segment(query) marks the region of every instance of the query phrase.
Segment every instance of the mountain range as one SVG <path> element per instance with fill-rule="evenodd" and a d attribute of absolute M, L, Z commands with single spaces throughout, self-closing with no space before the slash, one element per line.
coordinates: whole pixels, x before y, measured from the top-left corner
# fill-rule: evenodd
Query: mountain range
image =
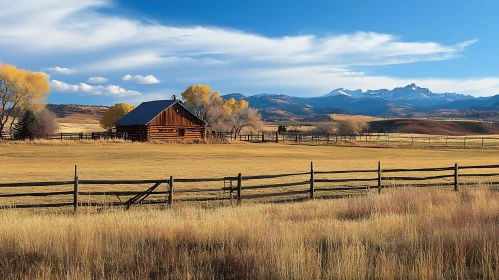
<path fill-rule="evenodd" d="M 473 96 L 456 93 L 435 93 L 426 88 L 420 87 L 413 83 L 403 87 L 398 87 L 391 90 L 386 89 L 370 90 L 349 90 L 341 87 L 319 97 L 298 97 L 281 94 L 272 94 L 268 93 L 246 96 L 240 93 L 233 93 L 222 96 L 226 99 L 247 100 L 251 106 L 266 113 L 280 113 L 286 115 L 303 115 L 333 113 L 348 113 L 381 116 L 403 116 L 415 111 L 427 110 L 456 109 L 461 110 L 466 109 L 497 110 L 499 106 L 499 96 L 474 98 Z"/>

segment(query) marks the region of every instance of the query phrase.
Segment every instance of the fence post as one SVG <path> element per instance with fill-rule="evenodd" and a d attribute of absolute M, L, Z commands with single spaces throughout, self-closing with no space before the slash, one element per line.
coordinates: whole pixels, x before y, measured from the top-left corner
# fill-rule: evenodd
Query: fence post
<path fill-rule="evenodd" d="M 459 186 L 458 169 L 458 165 L 459 164 L 455 163 L 454 172 L 454 190 L 457 191 L 459 190 Z"/>
<path fill-rule="evenodd" d="M 381 178 L 381 168 L 380 161 L 378 161 L 378 194 L 382 193 L 381 192 L 381 187 L 382 183 Z"/>
<path fill-rule="evenodd" d="M 74 182 L 73 199 L 73 204 L 74 212 L 77 213 L 78 207 L 78 182 L 77 169 L 77 165 L 75 165 L 74 174 Z"/>
<path fill-rule="evenodd" d="M 232 182 L 232 178 L 229 180 L 230 184 L 230 190 L 229 188 L 230 196 L 230 203 L 232 206 L 233 202 L 233 193 L 234 191 Z M 225 180 L 224 182 L 224 188 L 225 186 Z"/>
<path fill-rule="evenodd" d="M 171 208 L 173 201 L 173 186 L 174 180 L 173 176 L 170 176 L 169 183 L 168 199 L 168 203 Z"/>
<path fill-rule="evenodd" d="M 314 185 L 314 174 L 313 163 L 311 160 L 310 169 L 310 199 L 314 199 L 314 190 L 315 192 Z"/>
<path fill-rule="evenodd" d="M 239 173 L 237 179 L 238 180 L 237 185 L 237 202 L 239 206 L 241 203 L 241 195 L 242 179 L 242 175 L 243 174 Z"/>
<path fill-rule="evenodd" d="M 484 138 L 482 138 L 482 149 L 484 146 Z"/>
<path fill-rule="evenodd" d="M 278 143 L 279 141 L 279 132 L 276 132 L 276 137 L 275 142 Z"/>
<path fill-rule="evenodd" d="M 61 131 L 60 135 L 60 139 L 62 142 L 63 138 L 63 133 Z"/>
<path fill-rule="evenodd" d="M 464 137 L 464 147 L 466 147 L 466 137 Z"/>
<path fill-rule="evenodd" d="M 265 135 L 263 130 L 262 133 L 262 142 L 265 142 Z"/>

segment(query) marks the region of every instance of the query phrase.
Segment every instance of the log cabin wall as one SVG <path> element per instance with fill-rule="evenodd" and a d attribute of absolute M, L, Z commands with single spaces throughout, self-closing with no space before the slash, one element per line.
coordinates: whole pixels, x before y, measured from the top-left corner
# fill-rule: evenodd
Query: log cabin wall
<path fill-rule="evenodd" d="M 163 126 L 167 125 L 186 126 L 204 126 L 203 122 L 200 121 L 197 117 L 187 110 L 180 104 L 176 103 L 162 112 L 152 120 L 149 123 L 150 126 Z"/>
<path fill-rule="evenodd" d="M 164 110 L 150 121 L 147 125 L 120 126 L 116 127 L 118 132 L 126 132 L 131 140 L 162 140 L 205 139 L 205 125 L 202 121 L 177 102 Z"/>
<path fill-rule="evenodd" d="M 198 126 L 150 126 L 148 132 L 148 138 L 151 140 L 171 140 L 192 139 L 203 139 L 205 134 L 205 128 Z"/>
<path fill-rule="evenodd" d="M 204 123 L 178 103 L 176 103 L 162 112 L 149 123 L 148 132 L 148 138 L 151 140 L 170 140 L 193 139 L 203 139 L 205 134 L 205 127 Z"/>

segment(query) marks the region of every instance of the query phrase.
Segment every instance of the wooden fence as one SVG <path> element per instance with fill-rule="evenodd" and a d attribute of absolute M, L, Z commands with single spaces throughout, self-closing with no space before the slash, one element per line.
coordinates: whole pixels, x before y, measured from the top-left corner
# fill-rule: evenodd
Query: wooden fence
<path fill-rule="evenodd" d="M 382 169 L 379 161 L 377 168 L 361 170 L 344 170 L 320 171 L 314 170 L 312 162 L 309 171 L 283 174 L 243 176 L 240 172 L 237 176 L 214 178 L 177 178 L 171 177 L 163 179 L 141 180 L 83 180 L 78 177 L 76 166 L 73 180 L 64 181 L 0 183 L 0 200 L 8 198 L 45 197 L 63 196 L 68 200 L 46 203 L 29 204 L 17 203 L 3 204 L 0 208 L 21 208 L 72 207 L 75 212 L 81 207 L 88 206 L 101 207 L 120 206 L 126 209 L 138 204 L 161 204 L 170 206 L 175 202 L 193 202 L 226 201 L 239 204 L 244 200 L 262 199 L 282 197 L 294 200 L 335 197 L 342 197 L 362 194 L 373 190 L 380 194 L 383 188 L 400 187 L 448 187 L 457 192 L 462 185 L 476 185 L 480 183 L 485 183 L 494 187 L 499 184 L 499 173 L 492 172 L 498 169 L 499 165 L 460 166 L 456 164 L 448 167 L 428 168 L 416 168 Z M 102 186 L 107 185 L 135 186 L 145 184 L 153 185 L 145 189 L 137 190 L 117 190 L 107 191 L 102 190 Z M 116 197 L 118 201 L 104 202 L 93 202 L 88 198 L 100 196 Z M 34 191 L 25 189 L 41 187 L 60 188 L 67 187 L 67 189 L 54 191 Z M 469 173 L 469 170 L 493 170 L 486 173 Z M 192 187 L 197 183 L 208 183 L 210 187 Z M 85 186 L 95 186 L 92 190 L 81 190 Z M 161 184 L 167 185 L 166 190 L 158 190 Z M 182 184 L 184 188 L 176 188 Z M 81 201 L 82 197 L 89 201 Z M 219 187 L 212 186 L 220 183 Z M 468 182 L 459 182 L 463 179 Z"/>
<path fill-rule="evenodd" d="M 273 132 L 256 132 L 258 133 L 236 134 L 225 134 L 225 137 L 241 141 L 252 142 L 262 142 L 316 144 L 336 144 L 344 142 L 358 142 L 383 144 L 392 145 L 427 146 L 456 147 L 482 147 L 499 146 L 499 136 L 459 136 L 437 135 L 408 134 L 400 133 L 366 133 L 349 135 L 339 134 L 315 133 Z"/>
<path fill-rule="evenodd" d="M 209 132 L 206 137 L 210 138 L 227 139 L 249 142 L 265 142 L 286 143 L 309 144 L 337 144 L 349 142 L 404 146 L 460 147 L 499 147 L 499 137 L 495 136 L 458 136 L 436 135 L 407 134 L 397 133 L 370 133 L 350 135 L 318 133 L 270 132 L 263 132 L 242 134 L 238 134 L 227 132 Z M 138 133 L 134 134 L 130 134 L 111 132 L 89 132 L 85 133 L 59 133 L 47 135 L 42 139 L 53 140 L 86 140 L 119 139 L 141 141 L 147 139 L 146 135 Z M 6 140 L 12 140 L 10 134 L 2 133 L 1 139 Z"/>
<path fill-rule="evenodd" d="M 47 135 L 39 139 L 54 140 L 90 140 L 111 139 L 129 139 L 123 133 L 109 132 L 84 132 L 86 133 L 80 132 L 82 133 L 56 133 Z M 1 138 L 4 140 L 14 140 L 11 135 L 6 133 L 2 133 Z"/>

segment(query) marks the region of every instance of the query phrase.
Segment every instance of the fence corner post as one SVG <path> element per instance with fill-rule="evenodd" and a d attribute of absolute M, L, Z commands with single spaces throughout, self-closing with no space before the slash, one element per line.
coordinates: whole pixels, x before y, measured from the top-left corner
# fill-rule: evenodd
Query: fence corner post
<path fill-rule="evenodd" d="M 241 203 L 241 196 L 242 180 L 242 175 L 243 174 L 239 173 L 237 179 L 237 204 L 240 205 Z"/>
<path fill-rule="evenodd" d="M 458 169 L 458 165 L 459 164 L 455 163 L 454 170 L 454 190 L 457 191 L 459 190 L 459 186 Z"/>
<path fill-rule="evenodd" d="M 73 199 L 73 204 L 74 212 L 77 213 L 78 209 L 78 187 L 79 181 L 78 183 L 77 169 L 77 165 L 75 165 L 74 174 L 74 182 Z"/>
<path fill-rule="evenodd" d="M 173 201 L 173 186 L 174 180 L 173 176 L 170 176 L 169 181 L 168 199 L 168 203 L 171 208 Z"/>
<path fill-rule="evenodd" d="M 382 183 L 381 178 L 381 165 L 379 160 L 378 163 L 378 187 L 377 185 L 378 190 L 378 194 L 382 193 L 381 192 Z"/>
<path fill-rule="evenodd" d="M 313 163 L 311 160 L 310 167 L 310 199 L 314 199 L 314 191 L 315 193 L 314 184 L 314 174 Z"/>

